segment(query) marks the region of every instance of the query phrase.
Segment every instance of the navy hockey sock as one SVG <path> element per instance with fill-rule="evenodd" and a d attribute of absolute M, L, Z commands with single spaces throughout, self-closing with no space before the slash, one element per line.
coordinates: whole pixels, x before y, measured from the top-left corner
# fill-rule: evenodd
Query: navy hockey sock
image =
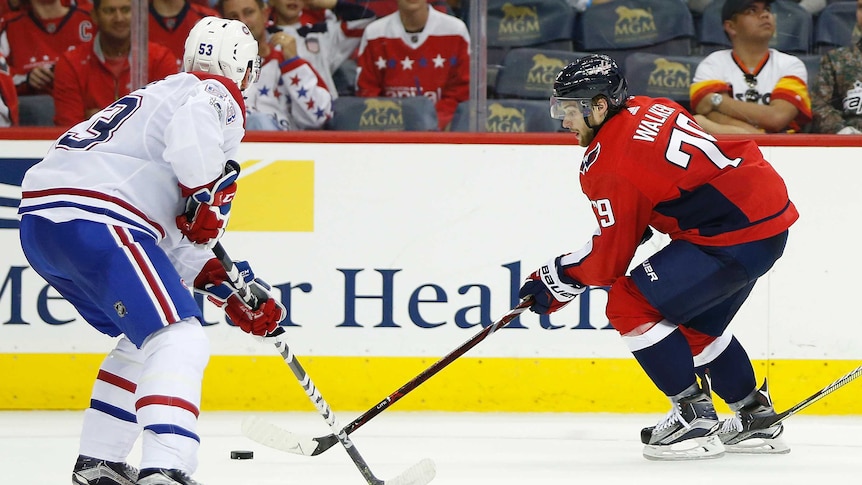
<path fill-rule="evenodd" d="M 660 341 L 646 348 L 633 352 L 634 356 L 644 370 L 657 387 L 668 396 L 674 396 L 696 383 L 692 357 L 688 343 L 681 331 L 677 328 Z"/>
<path fill-rule="evenodd" d="M 710 363 L 697 368 L 697 373 L 702 376 L 705 371 L 709 374 L 713 391 L 726 402 L 737 402 L 749 395 L 757 386 L 754 370 L 747 354 L 739 341 L 734 336 L 730 343 L 724 351 Z"/>

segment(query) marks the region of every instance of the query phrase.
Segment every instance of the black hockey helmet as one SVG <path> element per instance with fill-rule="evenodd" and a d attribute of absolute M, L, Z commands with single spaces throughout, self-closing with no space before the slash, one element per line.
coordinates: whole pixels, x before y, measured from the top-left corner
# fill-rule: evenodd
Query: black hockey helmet
<path fill-rule="evenodd" d="M 578 101 L 584 118 L 591 114 L 592 99 L 598 95 L 607 97 L 610 109 L 616 111 L 623 107 L 628 96 L 627 89 L 627 83 L 618 65 L 611 57 L 600 54 L 590 54 L 572 62 L 561 70 L 556 76 L 553 87 L 553 95 L 551 99 L 551 117 L 557 119 L 565 119 L 565 112 L 558 101 Z"/>

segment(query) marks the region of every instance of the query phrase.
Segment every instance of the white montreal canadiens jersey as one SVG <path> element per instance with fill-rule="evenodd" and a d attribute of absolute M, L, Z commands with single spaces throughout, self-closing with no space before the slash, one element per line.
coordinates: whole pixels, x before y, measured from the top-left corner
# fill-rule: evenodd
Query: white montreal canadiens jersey
<path fill-rule="evenodd" d="M 174 220 L 184 209 L 186 198 L 182 196 L 179 184 L 191 188 L 208 185 L 222 175 L 226 160 L 235 158 L 244 132 L 244 109 L 238 88 L 229 79 L 205 74 L 179 73 L 148 85 L 127 95 L 63 134 L 52 146 L 44 159 L 29 170 L 23 180 L 19 214 L 33 214 L 58 222 L 80 219 L 124 227 L 149 233 L 164 246 L 180 245 L 183 240 Z"/>

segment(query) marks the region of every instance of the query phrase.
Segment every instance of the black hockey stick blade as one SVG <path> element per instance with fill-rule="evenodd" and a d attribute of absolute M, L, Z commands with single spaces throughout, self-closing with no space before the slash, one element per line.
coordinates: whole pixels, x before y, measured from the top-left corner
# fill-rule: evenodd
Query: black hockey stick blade
<path fill-rule="evenodd" d="M 349 435 L 423 383 L 497 330 L 505 326 L 532 305 L 532 299 L 525 299 L 490 326 L 484 328 L 470 339 L 432 365 L 344 427 L 340 431 Z M 317 456 L 340 442 L 336 434 L 312 438 L 298 435 L 286 430 L 255 416 L 249 416 L 243 420 L 242 431 L 245 436 L 263 445 L 286 452 L 308 456 Z"/>
<path fill-rule="evenodd" d="M 771 427 L 781 423 L 788 418 L 804 409 L 859 377 L 862 373 L 862 366 L 860 366 L 795 405 L 789 409 L 776 415 L 754 418 L 750 423 L 745 426 L 749 429 L 761 429 Z"/>

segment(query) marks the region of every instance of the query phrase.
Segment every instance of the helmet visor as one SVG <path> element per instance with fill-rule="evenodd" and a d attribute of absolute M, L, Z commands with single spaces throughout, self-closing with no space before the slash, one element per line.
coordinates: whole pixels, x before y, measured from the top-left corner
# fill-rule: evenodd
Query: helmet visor
<path fill-rule="evenodd" d="M 553 119 L 563 120 L 570 114 L 582 117 L 586 117 L 590 116 L 592 109 L 592 100 L 589 98 L 565 98 L 553 96 L 550 99 L 550 117 Z"/>

